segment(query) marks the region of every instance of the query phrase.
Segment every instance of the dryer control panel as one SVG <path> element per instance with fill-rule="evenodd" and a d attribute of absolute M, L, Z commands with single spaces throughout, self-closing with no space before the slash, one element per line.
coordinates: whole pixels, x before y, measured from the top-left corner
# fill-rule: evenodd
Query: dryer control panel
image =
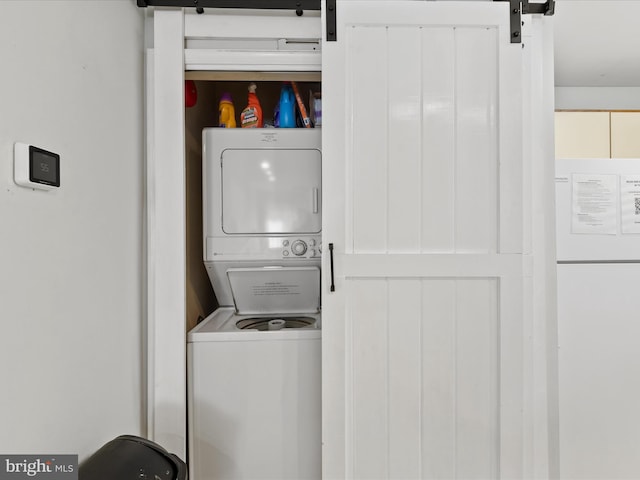
<path fill-rule="evenodd" d="M 232 238 L 206 237 L 204 261 L 240 260 L 245 261 L 253 260 L 304 259 L 320 259 L 322 254 L 322 240 L 321 235 L 289 235 L 272 237 L 258 236 L 236 237 Z"/>
<path fill-rule="evenodd" d="M 314 238 L 297 238 L 295 239 L 284 239 L 282 243 L 282 256 L 285 257 L 314 258 L 321 256 L 322 244 Z"/>

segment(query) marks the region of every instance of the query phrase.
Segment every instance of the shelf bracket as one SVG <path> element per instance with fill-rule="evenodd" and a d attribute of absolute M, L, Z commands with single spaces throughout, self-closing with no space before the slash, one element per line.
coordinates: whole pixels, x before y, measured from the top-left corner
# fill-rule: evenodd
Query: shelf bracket
<path fill-rule="evenodd" d="M 521 35 L 522 19 L 521 15 L 526 14 L 543 14 L 546 16 L 554 15 L 555 11 L 555 0 L 548 0 L 543 3 L 530 2 L 529 0 L 493 0 L 496 1 L 509 1 L 510 21 L 510 39 L 511 43 L 521 43 Z"/>

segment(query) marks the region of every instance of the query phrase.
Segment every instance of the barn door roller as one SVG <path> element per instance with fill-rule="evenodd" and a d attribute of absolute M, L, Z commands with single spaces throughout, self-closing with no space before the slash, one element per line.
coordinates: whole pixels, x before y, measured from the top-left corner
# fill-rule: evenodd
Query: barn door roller
<path fill-rule="evenodd" d="M 326 0 L 326 10 L 325 14 L 326 18 L 326 35 L 327 41 L 337 41 L 336 28 L 336 0 Z"/>
<path fill-rule="evenodd" d="M 522 25 L 521 14 L 536 14 L 553 15 L 555 11 L 555 0 L 548 0 L 544 3 L 535 3 L 528 0 L 493 0 L 496 1 L 508 1 L 510 5 L 510 37 L 511 43 L 521 43 L 521 27 Z"/>

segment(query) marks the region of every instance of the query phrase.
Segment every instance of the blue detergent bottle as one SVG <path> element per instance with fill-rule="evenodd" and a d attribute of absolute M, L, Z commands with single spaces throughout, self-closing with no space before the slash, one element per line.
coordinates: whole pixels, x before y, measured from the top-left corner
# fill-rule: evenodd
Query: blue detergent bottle
<path fill-rule="evenodd" d="M 296 128 L 295 109 L 295 99 L 291 85 L 287 82 L 285 82 L 281 89 L 280 102 L 279 101 L 278 123 L 280 128 Z"/>

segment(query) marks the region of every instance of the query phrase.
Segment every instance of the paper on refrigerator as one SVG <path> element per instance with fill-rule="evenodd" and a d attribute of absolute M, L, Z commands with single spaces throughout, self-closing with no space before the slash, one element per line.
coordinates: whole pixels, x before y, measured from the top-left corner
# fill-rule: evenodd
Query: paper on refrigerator
<path fill-rule="evenodd" d="M 621 229 L 623 234 L 636 234 L 640 233 L 640 175 L 622 175 L 620 180 L 621 198 Z"/>
<path fill-rule="evenodd" d="M 617 175 L 572 174 L 572 234 L 602 234 L 617 235 L 617 220 L 618 216 L 617 199 L 618 188 Z"/>

